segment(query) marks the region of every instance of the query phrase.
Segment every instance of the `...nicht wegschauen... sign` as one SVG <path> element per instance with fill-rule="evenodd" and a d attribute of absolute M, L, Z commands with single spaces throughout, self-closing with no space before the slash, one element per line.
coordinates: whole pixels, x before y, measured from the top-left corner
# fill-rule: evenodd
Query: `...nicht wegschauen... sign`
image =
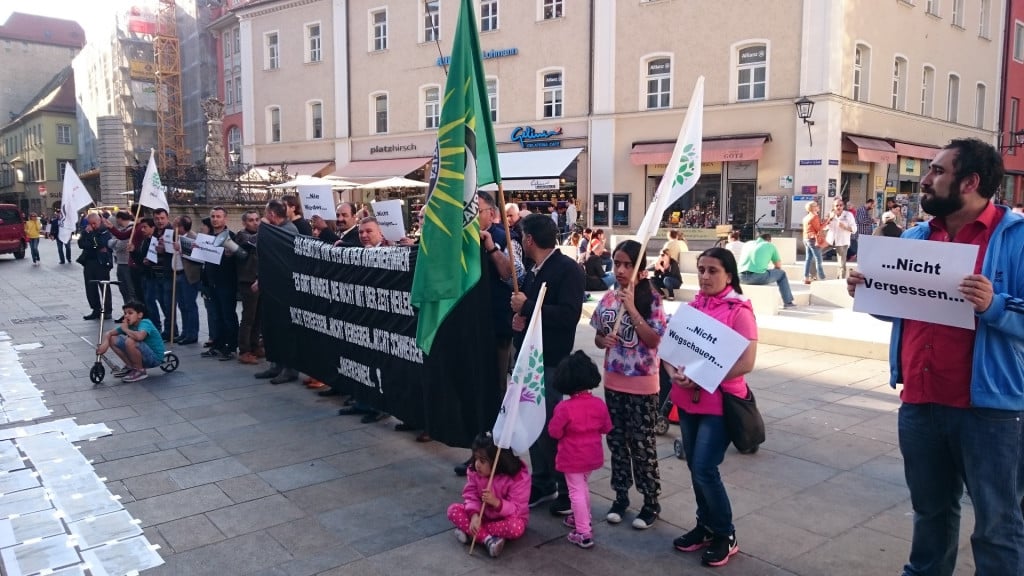
<path fill-rule="evenodd" d="M 561 146 L 561 141 L 551 139 L 563 134 L 563 129 L 559 127 L 552 130 L 544 130 L 538 131 L 530 126 L 518 126 L 513 129 L 510 134 L 510 141 L 517 142 L 524 148 L 556 148 Z"/>

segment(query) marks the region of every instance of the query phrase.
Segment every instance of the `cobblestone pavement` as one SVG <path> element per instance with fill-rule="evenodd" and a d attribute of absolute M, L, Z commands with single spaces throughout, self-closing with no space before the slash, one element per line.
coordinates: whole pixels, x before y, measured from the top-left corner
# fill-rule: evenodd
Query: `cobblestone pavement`
<path fill-rule="evenodd" d="M 96 338 L 97 323 L 80 320 L 88 312 L 79 265 L 57 265 L 54 243 L 43 241 L 41 267 L 0 257 L 0 326 L 17 344 L 42 343 L 42 348 L 20 352 L 20 360 L 56 417 L 74 416 L 79 423 L 105 423 L 115 434 L 82 445 L 82 450 L 160 550 L 167 563 L 147 574 L 385 575 L 396 574 L 464 575 L 520 573 L 594 576 L 643 573 L 656 574 L 705 574 L 697 556 L 673 552 L 670 540 L 693 525 L 694 502 L 685 464 L 671 453 L 676 427 L 659 440 L 663 515 L 654 528 L 644 531 L 597 522 L 594 548 L 580 551 L 565 540 L 566 529 L 542 508 L 534 512 L 525 538 L 509 544 L 500 560 L 469 554 L 452 536 L 444 510 L 459 497 L 463 482 L 450 469 L 467 454 L 436 443 L 416 444 L 413 434 L 393 431 L 394 420 L 364 426 L 357 418 L 336 416 L 337 401 L 320 397 L 297 384 L 272 386 L 251 376 L 259 368 L 199 358 L 200 346 L 178 347 L 181 368 L 134 385 L 119 385 L 108 375 L 106 385 L 94 388 L 87 376 L 95 355 L 79 337 Z M 895 431 L 896 394 L 887 387 L 884 362 L 760 345 L 756 370 L 750 377 L 768 426 L 768 441 L 756 456 L 742 456 L 731 449 L 721 469 L 733 504 L 741 553 L 715 573 L 751 575 L 843 575 L 898 574 L 908 552 L 912 518 Z M 606 467 L 590 479 L 595 517 L 602 519 L 612 497 Z M 973 521 L 969 504 L 965 508 L 958 574 L 974 573 L 968 538 Z M 590 328 L 580 325 L 576 342 L 598 359 Z"/>

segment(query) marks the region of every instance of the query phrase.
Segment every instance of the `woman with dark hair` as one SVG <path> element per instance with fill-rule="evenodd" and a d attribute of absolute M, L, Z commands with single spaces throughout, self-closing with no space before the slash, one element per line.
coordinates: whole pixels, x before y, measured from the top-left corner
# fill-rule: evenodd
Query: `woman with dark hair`
<path fill-rule="evenodd" d="M 670 256 L 669 249 L 663 249 L 658 261 L 655 265 L 652 283 L 659 293 L 667 296 L 668 301 L 674 301 L 674 290 L 682 287 L 682 280 L 678 262 Z"/>
<path fill-rule="evenodd" d="M 601 258 L 604 264 L 606 273 L 612 271 L 611 256 L 605 245 L 605 234 L 604 230 L 598 228 L 593 231 L 589 245 L 588 251 L 589 255 L 595 255 Z"/>
<path fill-rule="evenodd" d="M 702 556 L 702 563 L 709 566 L 723 566 L 738 550 L 731 505 L 718 468 L 722 462 L 729 442 L 723 415 L 723 393 L 745 398 L 750 395 L 744 376 L 752 370 L 756 359 L 757 329 L 751 302 L 742 294 L 735 256 L 728 250 L 716 247 L 702 252 L 698 258 L 699 293 L 690 306 L 725 324 L 751 342 L 713 393 L 707 393 L 685 374 L 685 366 L 664 366 L 672 380 L 671 400 L 679 410 L 682 443 L 697 504 L 696 527 L 673 541 L 675 548 L 686 553 L 706 548 Z"/>
<path fill-rule="evenodd" d="M 656 448 L 655 425 L 658 413 L 659 365 L 657 350 L 666 327 L 666 318 L 661 298 L 654 290 L 646 276 L 646 261 L 638 241 L 628 240 L 616 246 L 613 256 L 614 273 L 619 289 L 605 294 L 592 317 L 590 325 L 596 329 L 595 344 L 605 351 L 605 397 L 613 427 L 607 438 L 611 456 L 611 485 L 617 496 L 606 517 L 609 523 L 618 524 L 629 505 L 628 491 L 635 480 L 637 489 L 644 497 L 644 504 L 632 525 L 637 529 L 646 529 L 652 526 L 660 514 L 660 477 Z M 621 319 L 617 331 L 612 333 L 621 311 Z"/>
<path fill-rule="evenodd" d="M 309 236 L 313 236 L 312 226 L 303 216 L 303 210 L 300 198 L 296 195 L 289 194 L 282 196 L 281 202 L 285 204 L 287 218 L 294 224 L 300 235 Z"/>

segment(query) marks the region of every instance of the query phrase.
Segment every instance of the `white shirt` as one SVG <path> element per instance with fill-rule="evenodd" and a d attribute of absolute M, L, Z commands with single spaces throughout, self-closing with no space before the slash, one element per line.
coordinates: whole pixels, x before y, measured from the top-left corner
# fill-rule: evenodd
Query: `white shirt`
<path fill-rule="evenodd" d="M 852 234 L 857 230 L 856 219 L 850 211 L 843 210 L 840 216 L 835 216 L 834 210 L 830 215 L 831 219 L 828 224 L 827 241 L 833 246 L 850 246 Z M 842 223 L 849 227 L 852 231 L 842 228 L 839 223 Z"/>
<path fill-rule="evenodd" d="M 566 208 L 566 215 L 567 223 L 570 229 L 574 226 L 577 220 L 578 216 L 577 207 L 573 204 L 568 204 Z"/>

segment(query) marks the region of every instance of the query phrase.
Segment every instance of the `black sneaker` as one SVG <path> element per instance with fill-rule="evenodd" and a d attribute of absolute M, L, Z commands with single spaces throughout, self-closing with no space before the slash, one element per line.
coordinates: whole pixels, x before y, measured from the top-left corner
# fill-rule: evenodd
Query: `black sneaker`
<path fill-rule="evenodd" d="M 557 489 L 547 492 L 543 492 L 532 486 L 529 503 L 529 507 L 532 508 L 542 503 L 557 499 L 558 495 Z"/>
<path fill-rule="evenodd" d="M 475 458 L 476 457 L 472 456 L 464 462 L 455 466 L 454 469 L 454 473 L 459 477 L 465 477 L 467 474 L 468 467 L 472 464 Z"/>
<path fill-rule="evenodd" d="M 660 513 L 660 505 L 645 505 L 642 508 L 640 512 L 634 520 L 632 524 L 633 528 L 640 530 L 645 530 L 653 526 Z"/>
<path fill-rule="evenodd" d="M 572 509 L 570 500 L 567 494 L 560 494 L 549 508 L 549 512 L 554 516 L 564 516 L 572 514 Z"/>
<path fill-rule="evenodd" d="M 628 499 L 617 498 L 613 503 L 611 508 L 607 514 L 606 517 L 607 522 L 611 524 L 617 524 L 621 522 L 625 513 L 629 506 L 629 502 Z"/>
<path fill-rule="evenodd" d="M 711 543 L 713 536 L 712 532 L 699 523 L 696 527 L 673 541 L 673 546 L 678 550 L 684 552 L 691 552 L 699 550 L 706 547 Z"/>
<path fill-rule="evenodd" d="M 227 361 L 231 360 L 235 358 L 234 353 L 229 351 L 222 351 L 221 353 L 221 357 L 218 359 L 221 361 Z"/>
<path fill-rule="evenodd" d="M 207 358 L 219 358 L 221 355 L 218 349 L 214 348 L 210 348 L 201 353 L 200 352 L 200 357 Z"/>
<path fill-rule="evenodd" d="M 715 567 L 722 566 L 728 563 L 730 557 L 736 554 L 739 550 L 737 541 L 734 533 L 725 536 L 714 535 L 708 547 L 702 555 L 701 561 L 703 565 Z"/>

